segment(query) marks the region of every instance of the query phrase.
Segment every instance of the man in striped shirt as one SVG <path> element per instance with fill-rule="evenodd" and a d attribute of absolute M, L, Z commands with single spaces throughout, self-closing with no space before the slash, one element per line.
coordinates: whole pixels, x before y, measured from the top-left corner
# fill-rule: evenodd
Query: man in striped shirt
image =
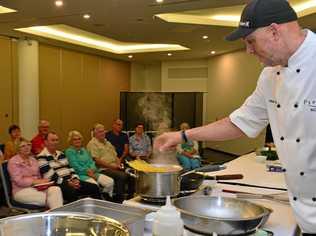
<path fill-rule="evenodd" d="M 100 193 L 99 189 L 97 185 L 82 181 L 79 180 L 79 178 L 74 171 L 69 165 L 66 156 L 62 152 L 57 150 L 57 148 L 59 141 L 58 137 L 56 133 L 51 131 L 45 137 L 45 147 L 37 156 L 40 168 L 40 171 L 43 177 L 55 182 L 61 189 L 63 194 L 63 197 L 66 201 L 71 202 L 77 200 L 81 196 L 87 196 L 96 198 L 100 198 Z"/>

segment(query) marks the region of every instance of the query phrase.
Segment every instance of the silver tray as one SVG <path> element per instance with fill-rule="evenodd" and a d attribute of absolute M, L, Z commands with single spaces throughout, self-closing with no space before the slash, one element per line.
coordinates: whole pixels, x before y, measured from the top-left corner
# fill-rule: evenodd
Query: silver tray
<path fill-rule="evenodd" d="M 85 198 L 63 206 L 64 207 L 57 208 L 51 211 L 52 212 L 60 211 L 77 212 L 89 213 L 104 216 L 109 217 L 118 221 L 126 226 L 132 236 L 141 236 L 144 234 L 145 216 L 151 211 L 123 205 L 106 201 L 93 199 L 89 198 Z"/>
<path fill-rule="evenodd" d="M 90 236 L 94 235 L 103 236 L 129 236 L 127 228 L 117 221 L 107 217 L 92 214 L 63 212 L 51 212 L 49 213 L 40 213 L 21 215 L 5 218 L 0 220 L 0 236 L 48 236 L 83 235 Z"/>

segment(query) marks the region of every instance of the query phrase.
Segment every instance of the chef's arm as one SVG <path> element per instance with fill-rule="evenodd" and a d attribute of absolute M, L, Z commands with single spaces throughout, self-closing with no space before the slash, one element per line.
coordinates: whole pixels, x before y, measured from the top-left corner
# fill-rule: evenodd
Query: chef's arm
<path fill-rule="evenodd" d="M 192 140 L 201 141 L 221 141 L 230 140 L 246 136 L 241 129 L 240 129 L 235 125 L 232 123 L 229 117 L 227 117 L 218 121 L 211 123 L 207 125 L 187 130 L 185 132 L 188 139 Z"/>

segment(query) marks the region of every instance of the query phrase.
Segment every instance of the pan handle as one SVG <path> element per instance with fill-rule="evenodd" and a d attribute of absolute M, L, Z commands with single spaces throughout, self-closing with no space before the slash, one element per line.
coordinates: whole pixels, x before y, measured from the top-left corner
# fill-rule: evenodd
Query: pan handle
<path fill-rule="evenodd" d="M 232 174 L 230 175 L 218 175 L 212 176 L 204 175 L 204 179 L 211 180 L 230 180 L 239 179 L 243 179 L 243 175 L 241 174 Z"/>
<path fill-rule="evenodd" d="M 126 173 L 132 177 L 136 179 L 138 178 L 137 172 L 136 174 L 134 171 L 134 169 L 128 168 L 125 170 L 125 174 Z"/>
<path fill-rule="evenodd" d="M 209 172 L 218 171 L 226 169 L 226 166 L 225 165 L 211 164 L 212 165 L 208 165 L 201 167 L 195 169 L 187 172 L 182 173 L 179 177 L 181 178 L 182 177 L 189 174 L 199 172 Z"/>

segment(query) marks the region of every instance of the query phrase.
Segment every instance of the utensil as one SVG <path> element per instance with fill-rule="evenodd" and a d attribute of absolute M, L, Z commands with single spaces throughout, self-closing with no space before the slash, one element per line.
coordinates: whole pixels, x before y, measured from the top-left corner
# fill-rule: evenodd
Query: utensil
<path fill-rule="evenodd" d="M 22 215 L 6 218 L 0 220 L 0 236 L 33 236 L 37 235 L 44 236 L 49 236 L 56 235 L 54 236 L 71 235 L 87 235 L 110 236 L 116 235 L 117 236 L 128 236 L 130 235 L 126 227 L 117 221 L 110 218 L 97 215 L 80 213 L 60 212 L 55 212 L 53 213 L 42 213 Z"/>
<path fill-rule="evenodd" d="M 248 192 L 239 191 L 223 189 L 222 192 L 232 193 L 236 195 L 237 198 L 252 199 L 263 199 L 267 200 L 276 201 L 282 203 L 289 204 L 289 200 L 287 194 L 285 197 L 284 193 L 270 194 L 256 194 Z"/>
<path fill-rule="evenodd" d="M 287 189 L 283 188 L 272 187 L 257 185 L 248 184 L 235 182 L 223 181 L 217 181 L 217 183 L 231 185 L 235 185 L 242 186 L 251 187 L 258 188 L 269 189 L 274 190 L 287 191 Z"/>
<path fill-rule="evenodd" d="M 267 220 L 272 210 L 269 209 L 257 204 L 244 200 L 233 198 L 202 196 L 191 196 L 174 199 L 173 204 L 180 210 L 182 218 L 186 227 L 202 234 L 210 234 L 215 233 L 219 235 L 238 235 L 253 232 Z"/>

